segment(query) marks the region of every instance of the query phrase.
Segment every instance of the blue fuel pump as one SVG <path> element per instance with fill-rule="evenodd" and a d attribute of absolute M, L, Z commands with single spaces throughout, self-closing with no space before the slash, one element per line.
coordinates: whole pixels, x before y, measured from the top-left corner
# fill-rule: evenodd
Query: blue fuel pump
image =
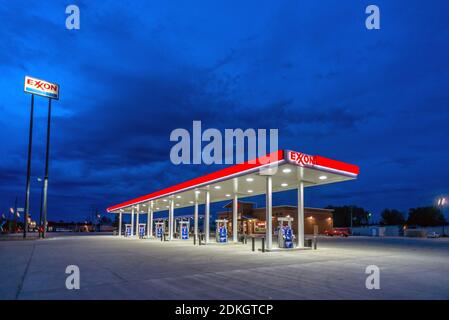
<path fill-rule="evenodd" d="M 189 233 L 190 221 L 188 220 L 180 220 L 178 224 L 179 224 L 179 238 L 183 240 L 188 240 L 189 238 Z"/>
<path fill-rule="evenodd" d="M 284 246 L 286 248 L 293 248 L 293 233 L 291 227 L 287 226 L 284 226 L 283 228 Z"/>
<path fill-rule="evenodd" d="M 279 248 L 285 248 L 289 249 L 294 248 L 294 238 L 295 238 L 293 233 L 292 226 L 293 218 L 288 216 L 286 217 L 279 217 L 278 220 L 279 224 L 278 235 L 278 242 Z"/>
<path fill-rule="evenodd" d="M 125 237 L 130 237 L 131 235 L 131 225 L 129 224 L 125 224 Z"/>
<path fill-rule="evenodd" d="M 139 238 L 142 239 L 144 238 L 146 229 L 146 225 L 144 224 L 139 224 L 138 233 Z"/>
<path fill-rule="evenodd" d="M 165 223 L 163 222 L 156 222 L 155 227 L 156 231 L 155 234 L 156 232 L 156 237 L 158 238 L 162 238 L 164 233 L 165 225 Z"/>
<path fill-rule="evenodd" d="M 227 225 L 227 220 L 225 219 L 219 219 L 217 220 L 216 221 L 216 242 L 219 243 L 226 243 L 228 242 Z"/>

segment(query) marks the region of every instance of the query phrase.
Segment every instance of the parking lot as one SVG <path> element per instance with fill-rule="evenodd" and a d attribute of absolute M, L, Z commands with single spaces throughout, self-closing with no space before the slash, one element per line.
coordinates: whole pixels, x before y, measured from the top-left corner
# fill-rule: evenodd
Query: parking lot
<path fill-rule="evenodd" d="M 194 246 L 192 241 L 161 242 L 154 240 L 125 239 L 111 236 L 97 235 L 80 236 L 74 234 L 57 236 L 45 240 L 13 241 L 0 241 L 0 299 L 7 299 L 449 299 L 449 242 L 448 238 L 438 239 L 373 238 L 358 237 L 340 238 L 320 238 L 318 250 L 264 253 L 251 251 L 251 244 Z M 380 290 L 368 290 L 365 286 L 366 277 L 365 270 L 368 265 L 377 265 L 380 270 Z M 67 275 L 65 271 L 68 265 L 77 265 L 80 271 L 80 290 L 68 290 L 65 285 Z"/>

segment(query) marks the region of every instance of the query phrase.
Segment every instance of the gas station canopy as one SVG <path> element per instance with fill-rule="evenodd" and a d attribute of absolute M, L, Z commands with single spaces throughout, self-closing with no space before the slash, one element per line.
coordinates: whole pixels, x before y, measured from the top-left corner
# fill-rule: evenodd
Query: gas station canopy
<path fill-rule="evenodd" d="M 109 207 L 107 211 L 111 213 L 131 213 L 133 207 L 139 204 L 144 207 L 152 203 L 154 212 L 165 211 L 169 209 L 169 201 L 173 200 L 175 209 L 194 206 L 195 201 L 204 203 L 206 190 L 210 195 L 210 202 L 218 202 L 232 199 L 235 194 L 240 198 L 266 194 L 266 176 L 272 176 L 272 192 L 279 192 L 298 188 L 299 181 L 303 182 L 303 187 L 308 187 L 356 179 L 360 171 L 358 166 L 316 155 L 314 156 L 299 152 L 288 150 L 279 150 L 265 156 L 228 167 L 209 174 L 192 179 L 149 194 L 132 199 Z"/>

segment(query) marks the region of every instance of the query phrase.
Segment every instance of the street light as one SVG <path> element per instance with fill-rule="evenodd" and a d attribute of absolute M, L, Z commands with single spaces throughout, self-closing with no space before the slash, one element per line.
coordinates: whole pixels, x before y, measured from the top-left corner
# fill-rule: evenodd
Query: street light
<path fill-rule="evenodd" d="M 440 197 L 442 198 L 438 198 L 437 202 L 437 206 L 442 208 L 446 205 L 448 204 L 448 199 L 444 197 Z"/>
<path fill-rule="evenodd" d="M 448 200 L 446 197 L 441 197 L 437 199 L 437 206 L 441 211 L 444 218 L 444 207 L 447 206 L 449 201 Z M 443 237 L 445 234 L 445 224 L 443 224 Z"/>

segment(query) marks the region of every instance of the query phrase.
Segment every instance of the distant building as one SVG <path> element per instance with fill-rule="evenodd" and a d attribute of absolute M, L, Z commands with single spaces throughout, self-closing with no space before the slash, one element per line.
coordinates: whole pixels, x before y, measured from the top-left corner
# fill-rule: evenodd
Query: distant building
<path fill-rule="evenodd" d="M 94 231 L 94 227 L 91 222 L 79 223 L 58 221 L 60 222 L 49 221 L 48 224 L 48 231 L 51 232 L 90 232 Z"/>
<path fill-rule="evenodd" d="M 238 204 L 238 234 L 265 234 L 266 230 L 266 217 L 265 213 L 266 208 L 254 208 L 254 203 L 239 201 Z M 310 208 L 306 207 L 304 209 L 304 234 L 313 234 L 314 225 L 318 225 L 318 233 L 322 234 L 326 230 L 333 228 L 333 209 Z M 294 218 L 292 225 L 295 234 L 297 234 L 297 223 L 296 219 L 297 215 L 297 206 L 282 205 L 280 206 L 272 206 L 273 220 L 272 224 L 274 233 L 279 224 L 277 218 L 290 216 Z M 228 231 L 232 231 L 232 206 L 233 202 L 231 201 L 224 206 L 227 211 L 217 213 L 217 219 L 228 219 Z"/>

